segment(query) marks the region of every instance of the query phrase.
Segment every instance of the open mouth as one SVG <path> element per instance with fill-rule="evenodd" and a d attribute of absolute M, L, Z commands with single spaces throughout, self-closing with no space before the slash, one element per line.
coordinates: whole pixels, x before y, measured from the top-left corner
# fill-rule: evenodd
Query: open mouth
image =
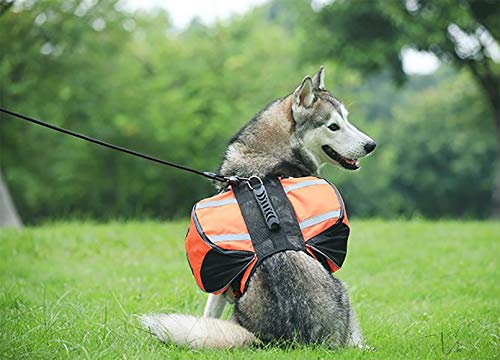
<path fill-rule="evenodd" d="M 338 153 L 329 146 L 327 145 L 323 145 L 322 148 L 325 153 L 333 160 L 340 164 L 343 168 L 351 170 L 355 170 L 359 169 L 360 165 L 359 164 L 359 160 L 355 159 L 349 159 L 345 157 L 344 157 Z"/>

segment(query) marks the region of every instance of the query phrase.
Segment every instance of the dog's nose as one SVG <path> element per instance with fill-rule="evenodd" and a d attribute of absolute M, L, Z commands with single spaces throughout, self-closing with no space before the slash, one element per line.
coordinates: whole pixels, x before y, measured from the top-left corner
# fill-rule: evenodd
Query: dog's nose
<path fill-rule="evenodd" d="M 367 154 L 371 153 L 376 147 L 376 143 L 373 141 L 369 142 L 364 145 L 364 148 Z"/>

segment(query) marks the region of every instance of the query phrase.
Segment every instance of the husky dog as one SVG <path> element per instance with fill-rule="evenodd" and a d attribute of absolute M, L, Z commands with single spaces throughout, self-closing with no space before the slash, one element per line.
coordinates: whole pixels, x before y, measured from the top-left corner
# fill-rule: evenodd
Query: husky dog
<path fill-rule="evenodd" d="M 210 295 L 202 318 L 185 315 L 142 315 L 140 321 L 161 340 L 184 344 L 194 348 L 232 348 L 257 343 L 266 343 L 276 341 L 292 341 L 303 344 L 325 344 L 331 347 L 354 346 L 363 347 L 363 339 L 344 284 L 334 277 L 316 260 L 304 252 L 290 250 L 274 254 L 264 259 L 251 278 L 247 290 L 242 297 L 235 299 L 230 290 L 222 295 Z M 230 141 L 220 168 L 221 175 L 236 175 L 244 177 L 274 175 L 298 177 L 316 175 L 323 164 L 330 163 L 344 169 L 355 170 L 359 168 L 359 159 L 374 151 L 376 145 L 373 140 L 349 123 L 345 106 L 324 87 L 324 70 L 322 66 L 313 77 L 306 76 L 293 93 L 270 104 L 242 128 Z M 234 302 L 234 312 L 230 321 L 220 320 L 227 300 Z"/>

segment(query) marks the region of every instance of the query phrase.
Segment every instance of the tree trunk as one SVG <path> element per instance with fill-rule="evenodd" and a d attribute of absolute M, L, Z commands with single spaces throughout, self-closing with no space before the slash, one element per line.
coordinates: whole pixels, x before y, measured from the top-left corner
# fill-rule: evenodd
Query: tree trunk
<path fill-rule="evenodd" d="M 0 169 L 0 227 L 22 227 L 22 223 L 14 205 L 11 198 L 6 184 L 3 178 L 2 173 Z"/>
<path fill-rule="evenodd" d="M 495 123 L 496 131 L 497 150 L 496 151 L 496 160 L 494 164 L 494 178 L 492 200 L 492 217 L 500 220 L 500 95 L 498 91 L 498 85 L 497 87 L 497 92 L 492 95 L 489 100 L 490 104 L 491 105 Z"/>

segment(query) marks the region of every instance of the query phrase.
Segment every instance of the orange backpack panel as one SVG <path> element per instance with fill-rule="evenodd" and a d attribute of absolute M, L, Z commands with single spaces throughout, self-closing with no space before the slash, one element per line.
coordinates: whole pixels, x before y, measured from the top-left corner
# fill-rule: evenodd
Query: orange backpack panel
<path fill-rule="evenodd" d="M 249 280 L 259 261 L 253 243 L 244 218 L 234 190 L 231 186 L 227 191 L 200 201 L 193 207 L 190 225 L 186 238 L 186 249 L 188 261 L 198 286 L 204 291 L 217 294 L 222 293 L 231 285 L 236 294 L 240 295 L 244 293 Z M 341 267 L 346 255 L 349 226 L 342 198 L 335 186 L 323 179 L 311 177 L 301 178 L 282 178 L 278 180 L 288 201 L 291 205 L 304 242 L 304 250 L 321 263 L 329 272 L 335 272 Z"/>

